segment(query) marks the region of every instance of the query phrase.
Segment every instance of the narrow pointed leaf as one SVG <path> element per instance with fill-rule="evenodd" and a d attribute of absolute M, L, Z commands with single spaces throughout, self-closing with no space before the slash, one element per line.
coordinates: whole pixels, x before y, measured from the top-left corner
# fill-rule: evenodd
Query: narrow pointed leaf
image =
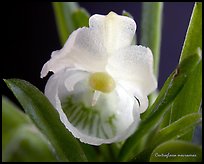
<path fill-rule="evenodd" d="M 188 79 L 183 88 L 179 94 L 176 98 L 173 104 L 172 109 L 171 122 L 173 122 L 177 120 L 181 117 L 187 114 L 193 113 L 195 112 L 199 112 L 200 106 L 201 106 L 202 96 L 202 59 L 197 66 L 191 74 Z"/>
<path fill-rule="evenodd" d="M 178 96 L 173 104 L 171 109 L 170 122 L 171 123 L 177 120 L 181 117 L 187 114 L 195 112 L 198 112 L 200 108 L 202 97 L 202 60 L 190 77 L 179 95 Z M 185 40 L 180 59 L 180 63 L 181 62 L 190 55 L 197 51 L 197 54 L 202 55 L 202 2 L 195 2 L 188 29 Z M 191 141 L 192 139 L 193 134 L 193 130 L 187 134 L 183 139 L 186 140 Z"/>
<path fill-rule="evenodd" d="M 191 74 L 188 79 L 183 88 L 173 103 L 171 110 L 170 123 L 171 123 L 188 114 L 192 113 L 199 112 L 202 100 L 202 62 L 201 60 L 199 64 Z M 185 139 L 191 141 L 193 136 L 193 129 L 186 137 Z"/>
<path fill-rule="evenodd" d="M 200 146 L 194 145 L 193 144 L 181 141 L 168 141 L 158 146 L 153 152 L 150 159 L 150 162 L 201 162 L 202 160 L 202 150 Z"/>
<path fill-rule="evenodd" d="M 79 144 L 77 139 L 74 138 L 70 132 L 66 129 L 62 123 L 59 118 L 59 114 L 57 112 L 46 97 L 35 87 L 29 83 L 23 80 L 17 79 L 8 79 L 10 80 L 5 80 L 5 81 L 7 85 L 14 94 L 21 104 L 25 111 L 30 117 L 36 125 L 41 131 L 49 140 L 53 147 L 54 147 L 60 161 L 86 161 L 86 158 L 84 153 Z"/>
<path fill-rule="evenodd" d="M 156 136 L 155 135 L 155 140 L 154 145 L 157 145 L 165 141 L 176 138 L 179 138 L 186 133 L 196 126 L 197 124 L 201 122 L 201 114 L 197 113 L 191 113 L 193 114 L 189 114 L 185 116 L 184 116 L 178 120 L 166 127 L 160 130 Z"/>
<path fill-rule="evenodd" d="M 187 113 L 198 111 L 200 104 L 202 87 L 201 86 L 202 80 L 200 75 L 198 75 L 201 70 L 197 70 L 196 76 L 193 77 L 192 80 L 189 80 L 188 84 L 186 84 L 184 88 L 173 105 L 172 109 L 168 112 L 170 113 L 166 115 L 163 123 L 163 127 L 167 126 L 167 125 L 181 117 Z M 188 29 L 186 35 L 183 47 L 180 58 L 180 62 L 181 62 L 186 58 L 194 54 L 198 54 L 202 55 L 202 2 L 195 2 Z M 193 131 L 192 131 L 185 137 L 187 140 L 191 140 Z M 194 101 L 191 103 L 192 99 Z"/>
<path fill-rule="evenodd" d="M 193 54 L 197 51 L 197 48 L 200 48 L 202 51 L 202 2 L 195 2 L 195 5 L 192 13 L 191 18 L 187 32 L 184 43 L 180 59 L 180 62 L 189 56 Z"/>

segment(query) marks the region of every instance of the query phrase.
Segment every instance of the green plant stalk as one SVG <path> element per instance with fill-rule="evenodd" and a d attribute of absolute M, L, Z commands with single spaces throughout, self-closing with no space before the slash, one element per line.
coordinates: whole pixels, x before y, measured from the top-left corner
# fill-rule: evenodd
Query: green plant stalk
<path fill-rule="evenodd" d="M 141 39 L 140 44 L 142 45 L 150 48 L 153 54 L 154 61 L 153 66 L 154 73 L 157 79 L 158 79 L 159 74 L 159 70 L 160 52 L 161 38 L 162 28 L 162 24 L 163 6 L 163 2 L 143 2 L 142 5 L 142 10 L 141 29 Z M 152 93 L 148 96 L 149 100 L 149 104 L 151 105 L 154 101 L 158 95 L 158 91 L 156 89 L 156 91 Z"/>
<path fill-rule="evenodd" d="M 149 47 L 152 51 L 154 58 L 154 73 L 158 79 L 159 69 L 160 51 L 161 38 L 162 28 L 162 24 L 163 6 L 163 2 L 143 2 L 142 5 L 142 12 L 141 31 L 141 39 L 140 43 L 141 45 Z"/>
<path fill-rule="evenodd" d="M 68 37 L 74 29 L 74 25 L 72 21 L 71 15 L 73 11 L 74 11 L 78 8 L 78 4 L 75 2 L 52 2 L 52 4 L 54 12 L 57 28 L 61 45 L 64 45 Z"/>

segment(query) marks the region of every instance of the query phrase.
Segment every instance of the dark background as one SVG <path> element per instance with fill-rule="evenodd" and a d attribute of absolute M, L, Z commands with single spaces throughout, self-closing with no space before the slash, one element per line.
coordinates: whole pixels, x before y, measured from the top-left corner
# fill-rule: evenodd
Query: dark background
<path fill-rule="evenodd" d="M 42 79 L 40 77 L 40 72 L 44 63 L 50 58 L 51 52 L 61 48 L 57 32 L 52 6 L 50 2 L 37 2 L 23 3 L 17 2 L 19 3 L 5 4 L 0 8 L 4 8 L 3 17 L 3 23 L 0 25 L 4 28 L 3 33 L 3 47 L 1 50 L 2 79 L 13 78 L 19 78 L 28 81 L 43 91 L 49 76 Z M 176 66 L 178 62 L 190 18 L 194 4 L 193 2 L 165 2 L 163 10 L 164 11 L 163 20 L 160 66 L 159 88 L 161 88 L 166 79 Z M 141 2 L 79 2 L 80 6 L 85 8 L 91 15 L 96 13 L 101 14 L 107 14 L 111 11 L 121 14 L 124 9 L 132 14 L 137 24 L 137 29 L 138 41 L 140 38 L 140 28 L 141 6 Z M 17 103 L 15 98 L 3 82 L 2 83 L 2 94 L 8 96 L 13 102 Z"/>

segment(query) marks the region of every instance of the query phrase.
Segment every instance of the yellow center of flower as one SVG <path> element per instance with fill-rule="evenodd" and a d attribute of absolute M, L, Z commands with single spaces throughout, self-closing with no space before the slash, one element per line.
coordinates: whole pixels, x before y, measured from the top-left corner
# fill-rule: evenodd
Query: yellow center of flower
<path fill-rule="evenodd" d="M 104 72 L 98 72 L 91 74 L 91 75 L 89 79 L 89 83 L 91 87 L 95 90 L 102 91 L 100 92 L 108 93 L 114 90 L 115 86 L 115 82 L 112 77 L 108 74 Z"/>

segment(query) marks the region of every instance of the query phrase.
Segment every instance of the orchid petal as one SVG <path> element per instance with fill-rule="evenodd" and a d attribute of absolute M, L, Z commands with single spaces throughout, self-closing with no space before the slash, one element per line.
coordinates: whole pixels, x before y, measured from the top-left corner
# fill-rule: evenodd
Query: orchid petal
<path fill-rule="evenodd" d="M 107 16 L 103 16 L 97 14 L 90 17 L 89 22 L 90 27 L 88 28 L 84 27 L 77 30 L 72 33 L 62 49 L 53 52 L 50 60 L 46 63 L 44 65 L 41 72 L 41 77 L 45 77 L 50 70 L 55 73 L 67 67 L 74 67 L 91 72 L 101 72 L 105 70 L 105 64 L 106 66 L 108 56 L 114 51 L 120 48 L 125 47 L 131 44 L 136 29 L 136 25 L 133 19 L 124 16 L 120 16 L 112 12 L 110 12 Z"/>
<path fill-rule="evenodd" d="M 55 73 L 65 68 L 66 67 L 73 67 L 74 65 L 73 61 L 68 58 L 67 57 L 67 53 L 69 53 L 71 48 L 73 45 L 75 39 L 78 32 L 78 30 L 75 30 L 70 36 L 66 42 L 64 46 L 61 50 L 53 51 L 51 55 L 51 59 L 44 64 L 42 69 L 41 72 L 41 78 L 45 77 L 49 71 L 51 71 Z M 66 50 L 65 48 L 66 46 Z"/>
<path fill-rule="evenodd" d="M 108 53 L 114 52 L 114 51 L 119 49 L 130 45 L 134 36 L 136 29 L 136 24 L 134 20 L 128 17 L 124 16 L 117 15 L 116 13 L 112 12 L 111 12 L 106 16 L 96 14 L 91 17 L 90 16 L 89 23 L 90 27 L 97 31 L 98 35 L 99 33 L 102 41 L 103 39 L 103 42 L 106 48 Z"/>
<path fill-rule="evenodd" d="M 139 88 L 144 94 L 145 95 L 147 95 L 156 89 L 157 85 L 157 82 L 155 77 L 153 73 L 153 57 L 152 53 L 150 49 L 142 46 L 129 46 L 129 47 L 121 49 L 115 52 L 115 54 L 110 57 L 108 61 L 108 63 L 106 67 L 107 72 L 114 78 L 120 80 L 125 80 L 135 86 L 135 88 Z"/>
<path fill-rule="evenodd" d="M 107 58 L 106 60 L 105 54 L 106 56 L 105 48 L 100 43 L 100 39 L 97 33 L 85 27 L 77 30 L 72 33 L 69 38 L 66 42 L 64 46 L 61 50 L 54 51 L 51 56 L 51 59 L 46 63 L 44 65 L 41 72 L 41 77 L 42 77 L 46 76 L 49 71 L 51 71 L 55 73 L 67 67 L 73 67 L 92 72 L 96 70 L 99 71 L 104 71 L 104 67 L 106 63 Z"/>

